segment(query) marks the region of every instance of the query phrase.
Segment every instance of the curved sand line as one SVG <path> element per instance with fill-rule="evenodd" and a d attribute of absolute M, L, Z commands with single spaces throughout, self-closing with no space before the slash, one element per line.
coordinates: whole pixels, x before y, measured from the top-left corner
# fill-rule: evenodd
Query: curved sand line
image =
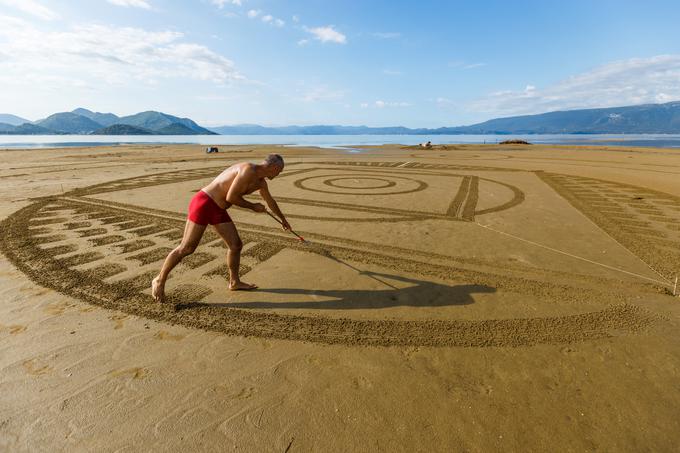
<path fill-rule="evenodd" d="M 120 217 L 145 222 L 154 231 L 182 227 L 178 222 L 163 222 L 140 215 L 122 214 L 107 207 L 84 206 L 57 199 L 43 199 L 16 212 L 2 222 L 3 236 L 0 241 L 0 249 L 20 269 L 39 284 L 99 306 L 153 319 L 234 335 L 255 336 L 351 345 L 448 346 L 519 346 L 564 343 L 637 332 L 650 326 L 656 318 L 641 308 L 626 304 L 615 304 L 601 311 L 556 317 L 470 321 L 456 320 L 409 321 L 387 320 L 362 320 L 283 315 L 189 302 L 205 296 L 205 290 L 198 286 L 187 287 L 174 296 L 175 306 L 154 304 L 150 297 L 142 293 L 148 285 L 151 275 L 140 275 L 131 280 L 108 284 L 100 279 L 120 269 L 104 264 L 87 271 L 76 270 L 70 260 L 80 263 L 102 260 L 101 256 L 78 254 L 62 259 L 45 246 L 44 236 L 33 236 L 29 227 L 38 219 L 41 225 L 62 224 L 68 221 L 62 217 L 49 217 L 50 212 L 71 213 L 72 217 L 119 219 L 119 224 L 127 224 Z M 450 274 L 476 283 L 485 278 L 483 274 L 404 260 L 397 261 L 377 253 L 361 252 L 365 260 L 403 271 L 433 275 Z M 543 282 L 537 283 L 487 274 L 486 280 L 496 280 L 497 286 L 520 288 L 551 294 L 553 285 Z M 316 253 L 331 253 L 344 259 L 355 258 L 354 252 L 335 246 L 326 246 L 321 250 L 310 250 Z M 283 248 L 274 242 L 261 250 L 265 259 Z M 567 296 L 570 290 L 556 285 L 553 296 Z M 136 260 L 154 259 L 150 256 L 137 254 L 129 258 Z M 139 228 L 122 227 L 121 231 L 136 232 Z M 580 292 L 575 290 L 571 297 L 577 298 Z M 151 234 L 142 230 L 140 236 Z"/>

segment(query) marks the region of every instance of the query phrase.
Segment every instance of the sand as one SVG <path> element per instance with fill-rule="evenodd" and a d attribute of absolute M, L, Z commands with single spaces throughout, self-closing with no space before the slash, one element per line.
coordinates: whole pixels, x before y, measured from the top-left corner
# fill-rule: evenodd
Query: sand
<path fill-rule="evenodd" d="M 504 145 L 446 145 L 427 150 L 403 146 L 368 147 L 359 153 L 325 149 L 264 146 L 224 146 L 219 154 L 206 155 L 199 145 L 170 145 L 1 151 L 0 274 L 0 451 L 66 450 L 415 451 L 640 451 L 673 451 L 680 442 L 680 298 L 672 296 L 674 276 L 680 273 L 680 151 L 662 149 Z M 227 292 L 225 246 L 210 229 L 196 252 L 177 267 L 167 285 L 168 304 L 153 304 L 148 286 L 166 255 L 181 239 L 189 198 L 223 168 L 240 160 L 258 160 L 270 152 L 283 153 L 288 166 L 269 186 L 295 230 L 308 240 L 301 244 L 266 215 L 230 209 L 244 242 L 242 277 L 261 286 L 257 292 Z"/>

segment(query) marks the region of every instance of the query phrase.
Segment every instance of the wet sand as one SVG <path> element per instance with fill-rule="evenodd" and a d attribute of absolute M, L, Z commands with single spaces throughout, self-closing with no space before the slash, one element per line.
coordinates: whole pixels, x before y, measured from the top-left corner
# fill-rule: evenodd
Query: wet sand
<path fill-rule="evenodd" d="M 356 155 L 339 150 L 261 146 L 224 146 L 218 154 L 205 155 L 200 145 L 168 145 L 1 151 L 0 331 L 0 449 L 15 451 L 58 449 L 117 451 L 124 450 L 356 451 L 442 451 L 539 450 L 672 451 L 680 441 L 680 335 L 680 298 L 672 296 L 674 276 L 680 273 L 680 151 L 662 149 L 549 146 L 447 145 L 428 150 L 399 146 L 368 147 Z M 242 274 L 262 288 L 255 292 L 227 292 L 224 243 L 209 230 L 197 251 L 174 270 L 167 286 L 169 304 L 153 304 L 148 287 L 168 251 L 179 243 L 190 197 L 226 166 L 241 160 L 257 161 L 270 152 L 282 153 L 288 166 L 269 186 L 295 230 L 309 241 L 302 245 L 267 216 L 238 209 L 230 210 L 244 241 Z"/>

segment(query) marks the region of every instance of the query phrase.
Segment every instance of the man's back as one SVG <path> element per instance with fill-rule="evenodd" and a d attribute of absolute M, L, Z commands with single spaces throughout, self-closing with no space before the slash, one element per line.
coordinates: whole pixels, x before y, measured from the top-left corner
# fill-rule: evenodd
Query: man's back
<path fill-rule="evenodd" d="M 240 195 L 249 194 L 260 188 L 262 181 L 257 176 L 255 169 L 255 164 L 244 162 L 232 165 L 219 174 L 213 181 L 202 189 L 206 193 L 222 208 L 228 208 L 232 205 L 226 199 L 229 191 L 238 177 L 240 185 L 246 188 Z"/>

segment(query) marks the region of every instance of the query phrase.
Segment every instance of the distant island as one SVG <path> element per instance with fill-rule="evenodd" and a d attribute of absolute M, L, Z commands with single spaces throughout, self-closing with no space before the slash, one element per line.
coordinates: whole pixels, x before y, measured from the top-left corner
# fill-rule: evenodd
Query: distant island
<path fill-rule="evenodd" d="M 186 118 L 181 118 L 161 112 L 147 111 L 128 116 L 120 117 L 111 113 L 104 113 L 94 112 L 81 107 L 70 112 L 64 112 L 56 113 L 38 121 L 32 122 L 10 114 L 0 114 L 0 134 L 10 135 L 40 135 L 63 134 L 96 135 L 217 135 L 217 133 L 200 126 L 190 119 Z"/>
<path fill-rule="evenodd" d="M 68 112 L 56 113 L 44 119 L 32 122 L 11 114 L 0 114 L 0 134 L 13 135 L 81 134 L 104 135 L 463 135 L 560 134 L 680 134 L 680 101 L 661 104 L 652 104 L 607 108 L 571 110 L 493 119 L 473 125 L 435 128 L 379 127 L 330 125 L 268 127 L 255 124 L 246 124 L 204 128 L 188 118 L 181 118 L 161 112 L 147 111 L 128 116 L 119 117 L 111 113 L 100 113 L 81 108 Z"/>

